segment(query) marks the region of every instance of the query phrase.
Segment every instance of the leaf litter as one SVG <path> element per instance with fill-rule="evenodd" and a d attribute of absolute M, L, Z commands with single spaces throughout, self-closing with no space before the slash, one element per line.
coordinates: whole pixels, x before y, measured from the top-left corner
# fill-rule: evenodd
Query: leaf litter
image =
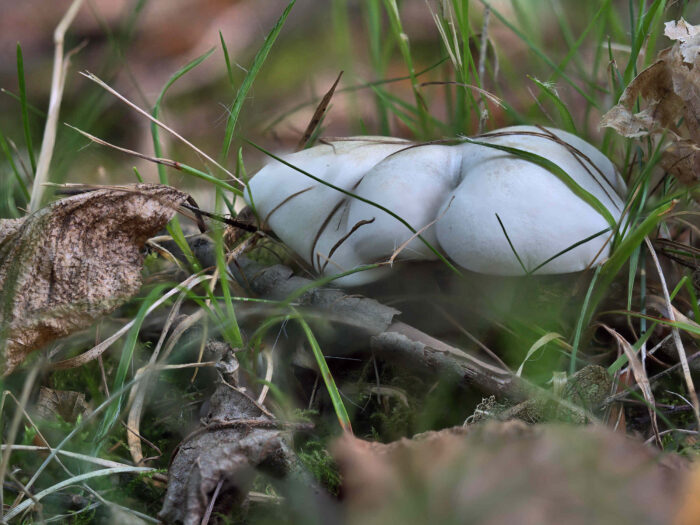
<path fill-rule="evenodd" d="M 700 25 L 690 25 L 682 18 L 678 21 L 666 22 L 664 34 L 675 42 L 673 46 L 659 52 L 656 61 L 637 75 L 625 89 L 618 103 L 602 117 L 601 126 L 612 128 L 623 136 L 630 138 L 667 136 L 668 140 L 661 161 L 662 166 L 684 184 L 691 185 L 697 181 L 700 170 Z M 634 112 L 638 99 L 642 99 L 644 103 L 639 111 Z"/>
<path fill-rule="evenodd" d="M 232 507 L 243 505 L 248 501 L 248 493 L 259 471 L 275 479 L 294 478 L 308 486 L 317 484 L 303 471 L 290 444 L 290 430 L 313 427 L 307 423 L 284 422 L 277 419 L 251 396 L 246 388 L 238 384 L 238 362 L 230 347 L 216 366 L 221 374 L 215 391 L 208 400 L 206 413 L 199 427 L 183 439 L 174 453 L 172 462 L 168 470 L 168 487 L 163 506 L 158 516 L 163 522 L 193 525 L 205 522 L 204 517 L 209 516 L 214 508 L 222 512 L 230 512 Z"/>
<path fill-rule="evenodd" d="M 596 523 L 634 524 L 669 523 L 683 501 L 683 486 L 688 477 L 687 462 L 675 454 L 662 455 L 638 441 L 598 425 L 580 426 L 553 424 L 527 425 L 521 421 L 491 422 L 482 424 L 432 431 L 388 444 L 366 441 L 346 435 L 334 443 L 333 452 L 342 473 L 348 525 L 445 523 L 520 524 L 563 523 L 571 524 Z"/>
<path fill-rule="evenodd" d="M 165 226 L 189 195 L 171 187 L 153 184 L 137 184 L 128 186 L 113 186 L 86 192 L 56 201 L 44 208 L 23 218 L 0 221 L 0 288 L 2 300 L 0 307 L 0 337 L 4 361 L 3 372 L 7 375 L 32 352 L 57 339 L 89 326 L 95 320 L 111 312 L 134 296 L 141 287 L 142 251 L 146 241 Z"/>

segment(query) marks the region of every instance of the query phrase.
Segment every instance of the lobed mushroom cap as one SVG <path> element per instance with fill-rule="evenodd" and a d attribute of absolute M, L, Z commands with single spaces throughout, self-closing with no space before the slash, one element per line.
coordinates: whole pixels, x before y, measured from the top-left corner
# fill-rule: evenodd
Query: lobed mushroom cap
<path fill-rule="evenodd" d="M 453 145 L 421 144 L 385 137 L 354 137 L 328 143 L 282 157 L 287 162 L 329 183 L 386 208 L 401 217 L 430 244 L 467 270 L 498 275 L 523 275 L 523 268 L 513 252 L 514 248 L 528 272 L 533 270 L 552 256 L 609 227 L 604 217 L 549 170 L 522 157 L 487 146 L 468 142 Z M 283 241 L 319 272 L 330 276 L 363 265 L 387 260 L 401 246 L 400 260 L 432 260 L 437 256 L 403 223 L 375 206 L 340 193 L 275 160 L 252 178 L 244 196 Z M 578 184 L 601 202 L 617 222 L 622 211 L 625 186 L 611 162 L 593 146 L 566 131 L 514 125 L 477 138 L 480 142 L 510 147 L 537 154 L 557 164 Z M 601 235 L 549 261 L 536 272 L 546 274 L 574 272 L 604 260 L 609 253 L 608 235 Z M 388 270 L 356 273 L 337 280 L 338 285 L 358 285 L 375 280 Z M 504 227 L 513 246 L 507 242 Z"/>
<path fill-rule="evenodd" d="M 610 226 L 602 215 L 576 194 L 560 179 L 544 167 L 500 150 L 468 143 L 460 145 L 463 150 L 461 172 L 465 176 L 449 195 L 438 213 L 437 236 L 441 247 L 449 257 L 462 267 L 476 272 L 501 275 L 520 275 L 524 272 L 513 251 L 517 253 L 527 271 L 532 271 L 553 256 Z M 557 164 L 579 185 L 598 199 L 617 221 L 624 207 L 620 194 L 624 191 L 624 184 L 610 160 L 588 143 L 567 132 L 550 129 L 551 138 L 539 128 L 528 126 L 515 126 L 481 137 L 480 141 L 514 148 L 534 153 Z M 580 271 L 608 257 L 608 235 L 603 234 L 553 259 L 535 273 L 552 274 Z"/>

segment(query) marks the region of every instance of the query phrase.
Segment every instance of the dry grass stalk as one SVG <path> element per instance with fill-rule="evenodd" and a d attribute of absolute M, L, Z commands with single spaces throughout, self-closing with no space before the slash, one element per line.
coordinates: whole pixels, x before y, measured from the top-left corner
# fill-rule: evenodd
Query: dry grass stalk
<path fill-rule="evenodd" d="M 194 145 L 174 130 L 163 123 L 116 91 L 103 81 L 93 74 L 89 72 L 81 72 L 82 75 L 91 80 L 141 114 L 160 127 L 167 131 L 198 154 L 226 173 L 232 180 L 243 186 L 245 185 L 243 181 L 238 178 L 232 173 L 210 156 Z"/>
<path fill-rule="evenodd" d="M 686 352 L 682 342 L 678 328 L 672 325 L 671 329 L 675 345 L 677 350 L 688 392 L 693 408 L 698 428 L 700 428 L 700 406 L 697 394 L 690 371 Z M 657 271 L 668 311 L 668 316 L 671 321 L 675 322 L 675 316 L 668 289 L 662 269 L 655 251 L 651 242 L 647 237 L 644 238 Z"/>
<path fill-rule="evenodd" d="M 63 51 L 65 34 L 71 24 L 84 0 L 74 0 L 55 30 L 54 35 L 55 51 L 48 115 L 45 126 L 29 207 L 30 212 L 35 212 L 41 207 L 41 203 L 45 189 L 43 185 L 48 181 L 50 163 L 52 158 L 56 135 L 58 119 L 65 81 L 66 72 L 69 62 L 69 56 L 64 57 Z"/>

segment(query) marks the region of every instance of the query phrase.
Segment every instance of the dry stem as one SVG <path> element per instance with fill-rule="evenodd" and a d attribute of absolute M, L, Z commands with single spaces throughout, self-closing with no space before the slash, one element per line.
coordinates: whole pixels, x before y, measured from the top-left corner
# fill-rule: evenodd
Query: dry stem
<path fill-rule="evenodd" d="M 69 57 L 64 57 L 63 50 L 65 34 L 76 15 L 84 0 L 74 0 L 55 30 L 54 35 L 55 50 L 54 55 L 54 62 L 48 116 L 46 122 L 29 205 L 29 212 L 35 212 L 41 207 L 41 203 L 45 190 L 44 185 L 48 180 L 50 163 L 52 158 L 56 135 L 58 119 L 65 81 L 65 74 L 69 61 Z"/>

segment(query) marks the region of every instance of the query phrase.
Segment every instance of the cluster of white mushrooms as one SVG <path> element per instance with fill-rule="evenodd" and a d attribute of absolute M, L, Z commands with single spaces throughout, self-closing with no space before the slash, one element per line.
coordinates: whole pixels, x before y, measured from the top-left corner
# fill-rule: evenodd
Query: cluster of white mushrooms
<path fill-rule="evenodd" d="M 400 139 L 381 137 L 354 137 L 336 140 L 281 157 L 287 164 L 274 159 L 252 178 L 244 197 L 276 235 L 320 274 L 335 275 L 362 265 L 386 261 L 400 248 L 397 260 L 429 260 L 437 257 L 428 244 L 465 270 L 498 275 L 521 275 L 528 272 L 551 274 L 579 271 L 608 257 L 610 221 L 620 221 L 625 185 L 610 160 L 590 144 L 562 130 L 517 126 L 493 131 L 477 139 L 453 144 L 417 144 Z M 347 286 L 363 284 L 380 277 L 387 267 L 342 276 L 336 283 Z M 507 148 L 534 154 L 558 166 L 570 179 L 557 175 L 552 170 Z M 408 222 L 412 229 L 385 211 L 367 201 L 382 206 Z M 350 196 L 311 178 L 308 174 L 360 198 Z M 583 199 L 581 189 L 590 196 Z M 603 208 L 590 204 L 596 200 Z"/>

